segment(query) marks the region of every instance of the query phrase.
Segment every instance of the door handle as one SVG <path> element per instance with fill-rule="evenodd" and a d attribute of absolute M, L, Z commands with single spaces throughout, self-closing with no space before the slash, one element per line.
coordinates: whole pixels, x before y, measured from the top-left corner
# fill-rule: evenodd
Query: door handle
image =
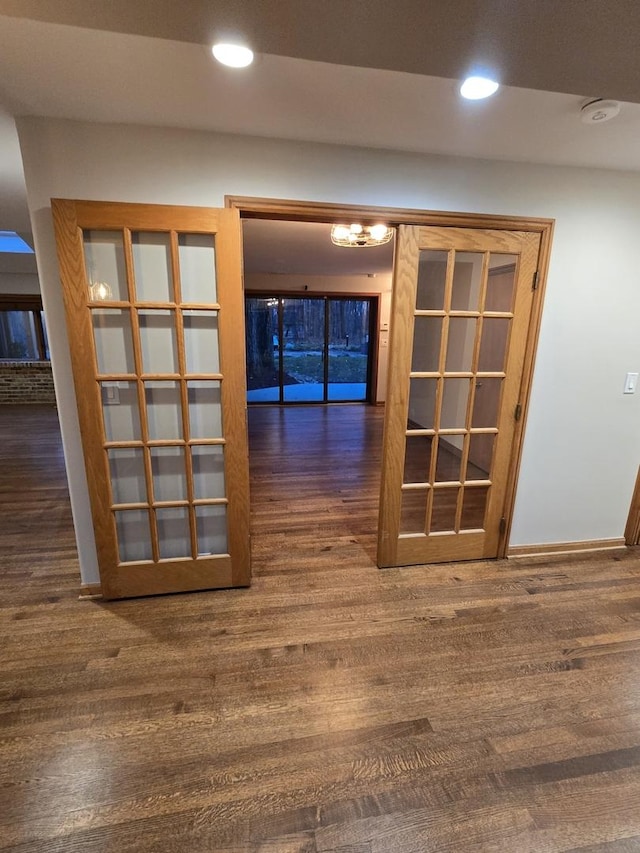
<path fill-rule="evenodd" d="M 476 388 L 478 388 L 482 387 L 482 383 L 480 382 L 476 382 L 475 385 Z"/>

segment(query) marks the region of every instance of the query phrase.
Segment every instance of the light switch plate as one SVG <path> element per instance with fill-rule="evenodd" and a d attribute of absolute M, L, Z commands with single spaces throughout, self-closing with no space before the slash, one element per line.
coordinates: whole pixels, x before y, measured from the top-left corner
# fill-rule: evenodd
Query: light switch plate
<path fill-rule="evenodd" d="M 639 376 L 638 372 L 630 372 L 626 374 L 624 390 L 624 394 L 635 394 Z"/>

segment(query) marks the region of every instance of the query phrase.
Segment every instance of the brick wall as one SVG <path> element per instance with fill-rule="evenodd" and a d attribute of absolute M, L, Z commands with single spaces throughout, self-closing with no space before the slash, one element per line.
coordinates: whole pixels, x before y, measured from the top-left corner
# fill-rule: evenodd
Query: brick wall
<path fill-rule="evenodd" d="M 55 396 L 50 362 L 24 362 L 4 361 L 0 360 L 0 404 L 13 403 L 55 403 Z"/>

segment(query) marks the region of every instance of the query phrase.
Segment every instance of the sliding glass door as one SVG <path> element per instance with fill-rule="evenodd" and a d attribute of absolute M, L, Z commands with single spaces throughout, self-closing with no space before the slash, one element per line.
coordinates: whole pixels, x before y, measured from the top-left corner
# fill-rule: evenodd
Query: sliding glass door
<path fill-rule="evenodd" d="M 362 400 L 368 399 L 369 360 L 369 349 L 371 338 L 371 313 L 369 300 L 359 299 L 331 299 L 327 301 L 328 310 L 327 383 L 327 397 L 329 401 Z"/>
<path fill-rule="evenodd" d="M 294 402 L 323 402 L 325 398 L 325 370 L 326 358 L 325 345 L 326 329 L 325 314 L 326 300 L 317 298 L 280 298 L 280 305 L 282 324 L 282 333 L 280 339 L 279 355 L 282 366 L 282 401 L 287 403 Z"/>
<path fill-rule="evenodd" d="M 290 403 L 363 402 L 369 400 L 372 377 L 371 343 L 375 326 L 375 298 L 369 297 L 247 295 L 245 304 L 248 403 Z"/>

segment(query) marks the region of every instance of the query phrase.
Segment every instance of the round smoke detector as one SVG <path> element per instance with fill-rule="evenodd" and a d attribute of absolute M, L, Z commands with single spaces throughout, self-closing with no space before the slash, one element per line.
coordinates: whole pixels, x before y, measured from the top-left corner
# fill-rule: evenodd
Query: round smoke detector
<path fill-rule="evenodd" d="M 620 103 L 616 101 L 612 100 L 595 99 L 587 102 L 581 107 L 581 119 L 584 124 L 594 124 L 603 123 L 617 116 L 620 111 Z"/>

